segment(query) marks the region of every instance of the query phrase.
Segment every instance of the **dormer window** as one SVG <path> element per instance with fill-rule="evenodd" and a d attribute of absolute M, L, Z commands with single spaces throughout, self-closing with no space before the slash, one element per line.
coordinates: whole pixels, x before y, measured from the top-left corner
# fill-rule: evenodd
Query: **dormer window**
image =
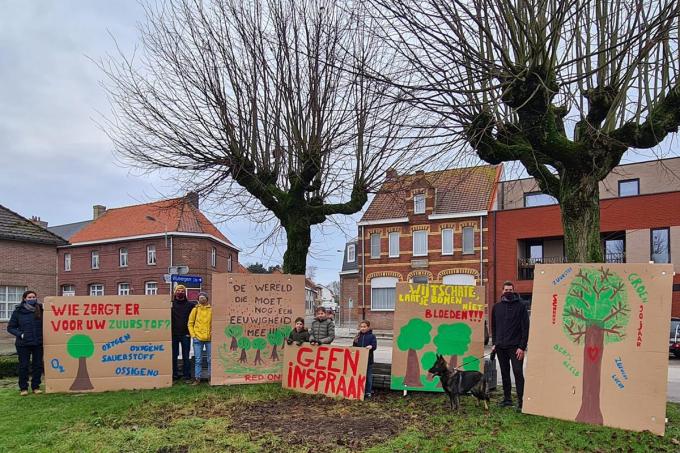
<path fill-rule="evenodd" d="M 414 198 L 414 214 L 424 214 L 425 212 L 425 194 L 415 194 L 413 200 Z"/>

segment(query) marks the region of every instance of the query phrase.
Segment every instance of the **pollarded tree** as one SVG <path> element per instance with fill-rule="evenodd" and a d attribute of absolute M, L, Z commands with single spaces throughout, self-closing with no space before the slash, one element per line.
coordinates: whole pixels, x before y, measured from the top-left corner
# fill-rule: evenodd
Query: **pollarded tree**
<path fill-rule="evenodd" d="M 67 341 L 67 351 L 70 356 L 75 359 L 78 359 L 78 369 L 76 377 L 69 390 L 76 391 L 91 390 L 94 388 L 90 379 L 87 367 L 87 358 L 91 357 L 94 353 L 95 346 L 93 341 L 90 336 L 82 334 L 75 334 Z"/>
<path fill-rule="evenodd" d="M 472 330 L 469 325 L 462 323 L 455 323 L 451 324 L 441 324 L 438 328 L 437 334 L 433 341 L 437 348 L 437 352 L 442 355 L 450 355 L 449 364 L 449 370 L 454 371 L 458 365 L 458 356 L 463 354 L 468 351 L 471 340 Z"/>
<path fill-rule="evenodd" d="M 277 351 L 277 347 L 283 344 L 285 338 L 283 334 L 280 329 L 275 329 L 267 334 L 267 339 L 270 345 L 272 345 L 272 350 L 270 358 L 273 361 L 280 361 Z"/>
<path fill-rule="evenodd" d="M 431 126 L 451 139 L 451 145 L 471 147 L 482 160 L 494 164 L 518 160 L 538 183 L 541 191 L 556 198 L 560 202 L 567 258 L 572 262 L 602 262 L 603 254 L 600 238 L 599 183 L 614 169 L 628 150 L 654 148 L 680 125 L 680 54 L 678 46 L 680 1 L 674 0 L 422 0 L 370 0 L 376 7 L 372 14 L 385 23 L 385 37 L 404 66 L 404 72 L 386 75 L 374 70 L 374 76 L 404 88 L 403 99 L 423 110 L 423 124 L 430 116 Z"/>
<path fill-rule="evenodd" d="M 418 318 L 413 318 L 408 323 L 401 327 L 397 340 L 397 347 L 403 351 L 407 351 L 407 358 L 406 369 L 404 379 L 404 385 L 410 387 L 422 387 L 421 375 L 417 351 L 421 349 L 431 341 L 430 332 L 432 328 L 431 324 Z"/>
<path fill-rule="evenodd" d="M 238 338 L 242 336 L 243 332 L 243 325 L 230 324 L 225 328 L 224 332 L 227 337 L 231 337 L 230 347 L 230 351 L 238 351 Z"/>
<path fill-rule="evenodd" d="M 225 203 L 228 215 L 248 215 L 259 223 L 275 217 L 288 238 L 282 271 L 304 275 L 312 227 L 326 222 L 329 216 L 356 213 L 364 206 L 369 192 L 380 187 L 387 167 L 410 167 L 419 155 L 407 157 L 403 139 L 416 124 L 409 105 L 386 101 L 395 88 L 365 75 L 366 63 L 390 73 L 393 61 L 367 30 L 370 26 L 360 19 L 365 10 L 361 2 L 345 3 L 332 0 L 214 0 L 205 3 L 191 0 L 169 0 L 147 7 L 147 22 L 142 30 L 141 51 L 134 59 L 123 56 L 101 65 L 109 80 L 109 92 L 117 116 L 106 124 L 119 156 L 144 170 L 178 169 L 177 176 L 196 190 Z"/>
<path fill-rule="evenodd" d="M 250 349 L 251 347 L 251 341 L 248 337 L 243 337 L 238 340 L 238 347 L 241 348 L 241 353 L 238 362 L 241 363 L 247 363 L 247 356 L 246 351 Z"/>
<path fill-rule="evenodd" d="M 263 363 L 261 356 L 261 352 L 265 349 L 267 345 L 267 341 L 263 338 L 257 338 L 253 340 L 251 345 L 252 349 L 257 350 L 256 355 L 254 361 L 254 365 L 259 365 Z"/>
<path fill-rule="evenodd" d="M 578 345 L 583 345 L 582 402 L 575 420 L 595 424 L 604 424 L 600 405 L 600 391 L 601 365 L 605 344 L 623 341 L 630 314 L 630 308 L 624 281 L 620 276 L 603 267 L 599 269 L 589 268 L 581 268 L 573 279 L 568 290 L 562 315 L 563 323 L 563 331 L 569 340 Z"/>

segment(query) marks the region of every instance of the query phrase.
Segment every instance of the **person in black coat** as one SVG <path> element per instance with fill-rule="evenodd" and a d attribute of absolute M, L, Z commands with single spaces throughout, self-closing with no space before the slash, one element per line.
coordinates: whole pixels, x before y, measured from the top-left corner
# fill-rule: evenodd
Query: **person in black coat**
<path fill-rule="evenodd" d="M 372 395 L 372 369 L 374 361 L 374 352 L 377 348 L 377 338 L 372 332 L 369 321 L 363 319 L 359 326 L 359 332 L 355 337 L 353 343 L 353 347 L 362 347 L 369 350 L 369 356 L 366 377 L 366 381 L 364 397 L 369 399 Z"/>
<path fill-rule="evenodd" d="M 524 387 L 523 361 L 528 342 L 529 324 L 529 319 L 527 307 L 520 299 L 519 295 L 514 292 L 514 286 L 512 282 L 506 281 L 503 287 L 503 292 L 500 302 L 492 307 L 491 324 L 493 343 L 492 353 L 496 354 L 500 366 L 504 396 L 501 406 L 512 406 L 510 368 L 511 364 L 514 376 L 518 401 L 518 411 L 522 408 L 523 391 Z"/>
<path fill-rule="evenodd" d="M 29 375 L 30 369 L 32 391 L 36 394 L 43 393 L 40 389 L 41 379 L 44 370 L 43 359 L 43 309 L 37 298 L 37 294 L 30 290 L 23 293 L 21 303 L 14 309 L 7 326 L 7 331 L 16 337 L 15 344 L 19 360 L 19 388 L 22 396 L 28 395 Z"/>
<path fill-rule="evenodd" d="M 300 347 L 304 342 L 309 342 L 310 336 L 309 332 L 304 326 L 304 318 L 299 317 L 295 319 L 295 326 L 292 331 L 291 331 L 287 340 L 287 344 L 290 345 L 294 342 Z"/>
<path fill-rule="evenodd" d="M 188 322 L 191 312 L 196 305 L 194 302 L 190 302 L 186 296 L 186 287 L 180 284 L 175 287 L 174 296 L 172 301 L 171 314 L 172 348 L 172 361 L 173 379 L 179 379 L 183 377 L 187 382 L 191 382 L 190 357 L 190 345 L 191 341 L 190 334 L 188 327 Z M 182 377 L 178 367 L 178 358 L 180 347 L 181 345 L 182 360 L 183 364 L 182 368 Z"/>

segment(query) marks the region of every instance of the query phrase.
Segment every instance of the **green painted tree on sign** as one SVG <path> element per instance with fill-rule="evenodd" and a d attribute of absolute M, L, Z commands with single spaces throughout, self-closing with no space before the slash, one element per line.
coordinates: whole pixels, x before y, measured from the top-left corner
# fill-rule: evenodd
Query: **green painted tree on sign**
<path fill-rule="evenodd" d="M 254 365 L 259 365 L 263 363 L 261 356 L 261 351 L 265 349 L 267 345 L 267 341 L 263 338 L 257 338 L 252 341 L 251 345 L 252 349 L 257 350 L 256 355 L 254 361 Z"/>
<path fill-rule="evenodd" d="M 404 385 L 411 387 L 422 387 L 420 376 L 420 369 L 417 351 L 422 348 L 431 341 L 430 333 L 432 326 L 428 323 L 418 318 L 413 318 L 407 324 L 401 327 L 397 341 L 397 347 L 403 351 L 407 351 L 407 360 L 406 371 L 404 379 Z"/>
<path fill-rule="evenodd" d="M 281 345 L 284 341 L 284 336 L 280 329 L 275 329 L 267 334 L 267 340 L 269 344 L 273 346 L 270 358 L 273 361 L 280 361 L 277 351 L 277 347 Z"/>
<path fill-rule="evenodd" d="M 86 360 L 94 354 L 94 342 L 88 335 L 76 334 L 71 337 L 67 343 L 67 351 L 70 356 L 75 359 L 78 359 L 78 369 L 76 377 L 69 390 L 77 391 L 90 390 L 94 388 L 91 382 L 87 368 L 87 364 Z"/>
<path fill-rule="evenodd" d="M 563 331 L 569 340 L 576 344 L 583 345 L 582 403 L 576 421 L 603 425 L 603 419 L 600 407 L 600 385 L 603 350 L 606 344 L 622 341 L 625 337 L 625 329 L 629 321 L 630 311 L 625 284 L 622 278 L 602 266 L 598 269 L 590 268 L 581 268 L 570 283 L 563 310 Z"/>
<path fill-rule="evenodd" d="M 480 359 L 474 356 L 470 355 L 465 357 L 464 356 L 461 366 L 463 370 L 468 371 L 481 371 L 480 368 Z"/>
<path fill-rule="evenodd" d="M 437 348 L 437 352 L 442 355 L 450 355 L 449 364 L 449 369 L 452 371 L 457 367 L 459 355 L 463 355 L 468 350 L 471 340 L 472 330 L 469 325 L 462 323 L 456 323 L 452 324 L 441 324 L 438 328 L 437 334 L 433 341 Z"/>
<path fill-rule="evenodd" d="M 434 364 L 436 360 L 436 353 L 432 351 L 428 351 L 423 354 L 421 358 L 421 364 L 424 370 L 429 370 Z M 432 381 L 433 375 L 428 372 L 427 377 L 428 381 Z"/>
<path fill-rule="evenodd" d="M 230 351 L 238 351 L 238 338 L 242 336 L 243 332 L 243 327 L 240 325 L 231 324 L 226 327 L 224 332 L 227 337 L 231 337 Z"/>
<path fill-rule="evenodd" d="M 242 337 L 237 341 L 238 348 L 241 348 L 241 352 L 240 357 L 238 361 L 240 363 L 247 363 L 247 356 L 246 351 L 250 349 L 251 347 L 251 340 L 246 337 Z"/>
<path fill-rule="evenodd" d="M 293 328 L 289 325 L 280 326 L 278 330 L 282 333 L 283 339 L 286 339 L 289 335 Z M 285 342 L 283 342 L 282 346 L 281 344 L 281 349 L 285 348 Z"/>

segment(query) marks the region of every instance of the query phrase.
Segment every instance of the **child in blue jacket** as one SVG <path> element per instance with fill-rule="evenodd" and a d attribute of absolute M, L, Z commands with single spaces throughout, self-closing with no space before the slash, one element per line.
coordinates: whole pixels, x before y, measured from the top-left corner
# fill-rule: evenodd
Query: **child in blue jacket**
<path fill-rule="evenodd" d="M 364 397 L 369 399 L 372 395 L 372 370 L 374 359 L 374 352 L 377 348 L 377 338 L 372 332 L 369 321 L 363 319 L 359 326 L 359 332 L 355 337 L 353 343 L 353 347 L 364 347 L 369 350 L 369 356 L 366 377 L 366 383 Z"/>

